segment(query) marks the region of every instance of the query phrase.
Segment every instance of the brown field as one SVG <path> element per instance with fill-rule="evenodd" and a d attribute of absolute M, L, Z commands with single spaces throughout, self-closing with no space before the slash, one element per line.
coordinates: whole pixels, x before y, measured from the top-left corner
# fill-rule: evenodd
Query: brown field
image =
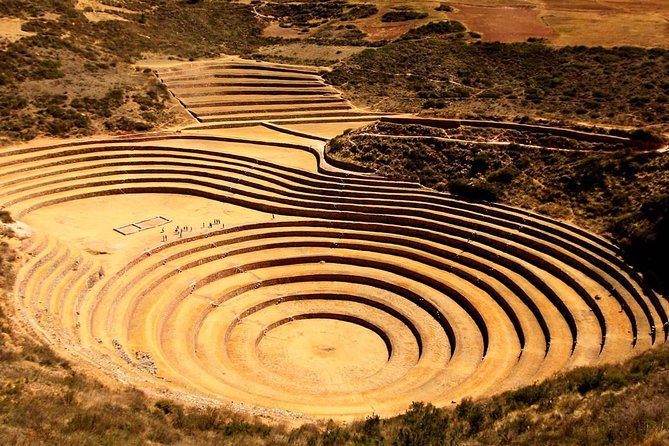
<path fill-rule="evenodd" d="M 514 41 L 522 41 L 530 37 L 542 37 L 557 45 L 615 46 L 628 45 L 647 47 L 669 47 L 669 3 L 658 0 L 627 1 L 605 0 L 596 2 L 575 0 L 519 1 L 494 1 L 473 3 L 464 2 L 451 2 L 458 11 L 450 16 L 465 23 L 470 29 L 481 32 L 485 40 Z"/>
<path fill-rule="evenodd" d="M 409 183 L 344 169 L 340 161 L 333 166 L 324 153 L 325 142 L 334 135 L 380 118 L 352 106 L 318 76 L 318 68 L 261 63 L 228 57 L 214 61 L 158 66 L 159 77 L 198 121 L 176 132 L 108 139 L 72 140 L 55 146 L 27 145 L 4 148 L 0 154 L 0 198 L 2 206 L 35 231 L 22 242 L 23 261 L 13 293 L 20 316 L 59 352 L 97 374 L 192 403 L 220 405 L 281 420 L 305 420 L 309 416 L 348 420 L 375 414 L 386 416 L 401 413 L 416 399 L 446 407 L 465 398 L 491 395 L 537 381 L 574 367 L 619 361 L 666 341 L 668 303 L 644 286 L 639 276 L 622 261 L 616 246 L 576 226 L 515 208 L 484 202 L 470 202 Z M 125 235 L 113 230 L 158 216 L 172 222 Z"/>
<path fill-rule="evenodd" d="M 532 6 L 476 6 L 458 3 L 453 5 L 458 9 L 449 17 L 464 23 L 470 29 L 482 33 L 482 41 L 489 41 L 512 42 L 525 41 L 529 38 L 541 38 L 549 40 L 555 39 L 560 35 L 545 23 L 537 13 L 537 8 Z"/>

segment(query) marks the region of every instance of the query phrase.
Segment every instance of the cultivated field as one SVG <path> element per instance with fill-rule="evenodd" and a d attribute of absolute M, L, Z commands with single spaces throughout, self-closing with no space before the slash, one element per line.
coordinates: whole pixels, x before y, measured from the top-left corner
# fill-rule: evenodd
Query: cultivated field
<path fill-rule="evenodd" d="M 156 67 L 158 76 L 193 116 L 193 124 L 178 132 L 9 147 L 0 152 L 0 204 L 34 232 L 22 242 L 24 261 L 13 293 L 22 317 L 60 352 L 91 370 L 150 391 L 197 403 L 219 403 L 238 410 L 284 419 L 306 416 L 352 419 L 371 414 L 391 415 L 403 412 L 414 401 L 428 401 L 441 406 L 530 384 L 576 366 L 615 362 L 666 342 L 669 304 L 645 285 L 640 276 L 623 262 L 615 245 L 578 227 L 509 206 L 468 201 L 411 183 L 384 178 L 329 161 L 323 150 L 328 138 L 378 119 L 379 115 L 353 108 L 311 68 L 229 59 Z"/>

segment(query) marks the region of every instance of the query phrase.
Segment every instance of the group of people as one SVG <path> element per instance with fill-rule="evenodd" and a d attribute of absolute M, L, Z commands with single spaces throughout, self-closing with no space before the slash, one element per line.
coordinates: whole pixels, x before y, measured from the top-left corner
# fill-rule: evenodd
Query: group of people
<path fill-rule="evenodd" d="M 208 224 L 208 228 L 211 228 L 216 225 L 221 224 L 222 228 L 226 227 L 222 224 L 220 219 L 214 219 L 213 222 L 214 223 L 210 222 Z M 206 225 L 203 221 L 202 225 L 202 229 L 206 228 Z"/>
<path fill-rule="evenodd" d="M 183 234 L 186 233 L 193 232 L 193 226 L 185 226 L 181 227 L 178 225 L 174 228 L 173 235 L 178 235 L 180 239 L 183 238 Z M 220 219 L 214 219 L 213 222 L 208 222 L 208 228 L 212 228 L 215 225 L 221 225 L 224 229 L 224 223 L 223 225 Z M 161 230 L 161 242 L 166 242 L 169 240 L 168 236 L 165 232 L 164 226 Z M 203 222 L 202 225 L 202 229 L 207 228 L 207 223 Z"/>

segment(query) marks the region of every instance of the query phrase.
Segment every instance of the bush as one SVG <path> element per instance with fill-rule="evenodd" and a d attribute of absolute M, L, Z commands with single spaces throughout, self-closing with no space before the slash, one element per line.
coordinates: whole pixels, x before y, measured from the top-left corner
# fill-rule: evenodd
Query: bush
<path fill-rule="evenodd" d="M 437 11 L 452 12 L 453 10 L 453 9 L 450 5 L 443 3 L 442 3 L 437 7 L 434 9 Z"/>
<path fill-rule="evenodd" d="M 635 129 L 630 135 L 630 139 L 643 143 L 643 145 L 650 148 L 653 147 L 658 147 L 665 143 L 665 139 L 659 134 L 655 132 L 643 129 Z"/>
<path fill-rule="evenodd" d="M 336 424 L 335 422 L 330 421 L 327 425 L 326 429 L 322 436 L 322 442 L 323 446 L 329 446 L 344 445 L 349 440 L 351 436 L 349 432 Z"/>
<path fill-rule="evenodd" d="M 422 108 L 425 109 L 431 109 L 429 108 L 438 109 L 442 109 L 446 107 L 446 102 L 442 99 L 427 99 L 423 104 Z"/>
<path fill-rule="evenodd" d="M 400 10 L 398 11 L 391 11 L 386 13 L 381 17 L 381 21 L 385 23 L 390 22 L 398 22 L 414 20 L 421 19 L 428 17 L 427 13 L 411 10 Z"/>
<path fill-rule="evenodd" d="M 141 121 L 135 121 L 129 118 L 125 117 L 121 117 L 113 121 L 109 121 L 105 122 L 105 127 L 109 130 L 113 130 L 129 132 L 141 132 L 150 130 L 152 128 L 152 124 Z"/>
<path fill-rule="evenodd" d="M 466 198 L 487 201 L 497 201 L 498 197 L 498 192 L 494 185 L 485 181 L 472 181 L 465 179 L 457 179 L 449 182 L 449 192 Z"/>
<path fill-rule="evenodd" d="M 369 417 L 362 423 L 358 426 L 357 433 L 354 438 L 354 443 L 357 444 L 372 446 L 377 446 L 382 444 L 384 440 L 381 428 L 382 423 L 380 417 L 376 415 Z"/>
<path fill-rule="evenodd" d="M 487 178 L 489 181 L 507 184 L 511 183 L 519 174 L 519 170 L 513 166 L 506 166 L 492 172 Z"/>
<path fill-rule="evenodd" d="M 543 383 L 541 384 L 536 384 L 525 387 L 509 393 L 506 396 L 507 401 L 511 402 L 511 407 L 514 408 L 525 406 L 531 406 L 537 403 L 539 403 L 550 397 L 550 388 L 548 384 Z"/>
<path fill-rule="evenodd" d="M 366 18 L 378 13 L 378 9 L 375 5 L 371 4 L 357 4 L 350 7 L 341 17 L 341 21 L 349 21 L 353 20 Z"/>
<path fill-rule="evenodd" d="M 51 105 L 45 111 L 50 118 L 46 122 L 46 129 L 50 135 L 57 136 L 67 136 L 72 130 L 77 129 L 83 130 L 89 127 L 90 121 L 88 117 L 74 109 L 55 106 Z"/>
<path fill-rule="evenodd" d="M 449 419 L 447 414 L 441 410 L 428 403 L 414 402 L 402 417 L 399 431 L 393 443 L 398 446 L 417 446 L 440 445 L 444 443 L 445 432 L 447 429 Z"/>
<path fill-rule="evenodd" d="M 455 412 L 458 417 L 468 423 L 470 434 L 474 434 L 480 431 L 485 421 L 485 414 L 481 405 L 474 403 L 470 398 L 466 398 L 461 401 L 461 403 L 456 407 Z"/>
<path fill-rule="evenodd" d="M 445 20 L 446 21 L 431 22 L 427 24 L 410 30 L 402 36 L 402 39 L 412 39 L 419 38 L 431 35 L 439 35 L 459 33 L 466 31 L 465 25 L 457 21 Z"/>
<path fill-rule="evenodd" d="M 600 369 L 588 367 L 584 367 L 575 370 L 569 375 L 571 388 L 582 395 L 594 390 L 601 390 L 602 384 L 604 381 L 604 372 Z"/>
<path fill-rule="evenodd" d="M 167 415 L 174 414 L 179 414 L 183 412 L 182 407 L 179 405 L 169 400 L 162 399 L 155 403 L 155 407 L 160 410 L 163 414 Z"/>
<path fill-rule="evenodd" d="M 112 110 L 114 110 L 121 106 L 125 101 L 125 93 L 123 89 L 117 88 L 112 88 L 101 98 L 91 98 L 89 97 L 77 98 L 71 101 L 71 106 L 76 109 L 86 111 L 100 117 L 110 117 L 112 114 Z"/>
<path fill-rule="evenodd" d="M 471 163 L 470 172 L 470 176 L 474 176 L 480 173 L 485 173 L 489 169 L 490 165 L 489 156 L 485 153 L 478 153 L 473 159 Z"/>
<path fill-rule="evenodd" d="M 13 223 L 14 221 L 11 216 L 10 212 L 5 210 L 0 210 L 0 222 L 5 223 Z"/>
<path fill-rule="evenodd" d="M 144 430 L 144 423 L 135 418 L 118 416 L 118 412 L 123 409 L 110 405 L 104 405 L 104 406 L 76 413 L 63 429 L 63 433 L 68 433 L 83 432 L 95 434 L 97 436 L 110 434 L 114 431 L 118 432 L 119 436 L 128 438 Z"/>
<path fill-rule="evenodd" d="M 61 62 L 58 60 L 40 60 L 35 62 L 32 66 L 30 70 L 30 78 L 35 80 L 42 79 L 57 79 L 63 77 L 63 73 L 61 70 Z"/>

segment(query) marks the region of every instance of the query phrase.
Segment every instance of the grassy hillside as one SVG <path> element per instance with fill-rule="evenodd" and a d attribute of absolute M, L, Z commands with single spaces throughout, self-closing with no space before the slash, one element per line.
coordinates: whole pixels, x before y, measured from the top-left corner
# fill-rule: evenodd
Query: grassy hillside
<path fill-rule="evenodd" d="M 350 99 L 385 111 L 420 112 L 441 116 L 515 118 L 540 116 L 554 120 L 585 121 L 627 125 L 666 124 L 669 120 L 669 51 L 662 49 L 646 49 L 625 47 L 607 49 L 580 47 L 553 48 L 540 43 L 470 43 L 436 37 L 399 40 L 376 50 L 368 49 L 339 64 L 326 78 L 347 92 Z"/>
<path fill-rule="evenodd" d="M 86 14 L 96 14 L 91 7 L 75 9 L 75 0 L 46 1 L 8 0 L 0 3 L 0 16 L 24 19 L 22 30 L 34 34 L 14 42 L 0 43 L 0 115 L 0 144 L 20 140 L 28 140 L 40 135 L 63 137 L 99 133 L 144 131 L 184 122 L 187 116 L 176 104 L 150 71 L 136 71 L 131 64 L 143 54 L 157 53 L 180 58 L 211 57 L 224 53 L 247 53 L 253 51 L 262 40 L 259 36 L 262 28 L 248 6 L 212 0 L 193 3 L 180 0 L 164 0 L 158 3 L 144 0 L 125 0 L 106 3 L 122 9 L 109 15 L 113 20 L 91 21 Z"/>

